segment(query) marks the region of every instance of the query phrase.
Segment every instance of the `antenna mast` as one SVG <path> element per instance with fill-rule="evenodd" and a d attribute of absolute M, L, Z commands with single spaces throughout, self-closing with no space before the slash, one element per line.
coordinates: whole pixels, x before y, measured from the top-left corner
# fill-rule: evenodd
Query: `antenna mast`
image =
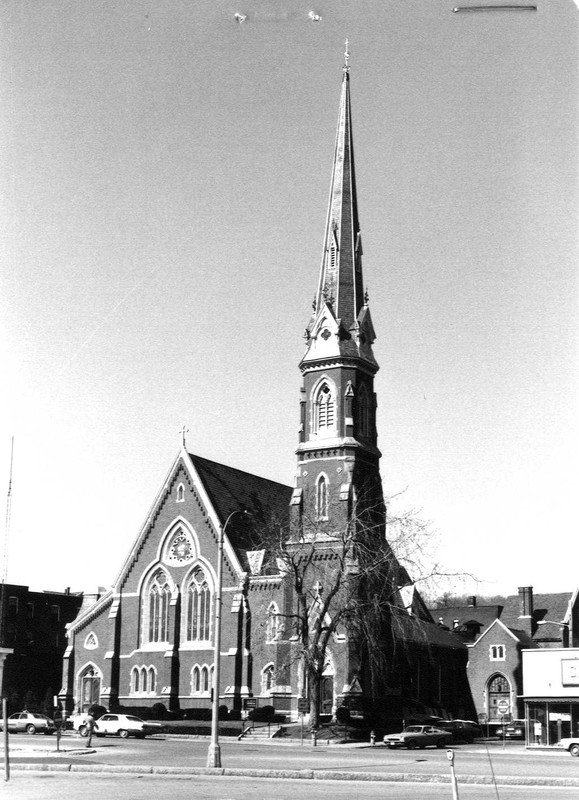
<path fill-rule="evenodd" d="M 5 525 L 3 554 L 2 573 L 2 583 L 0 593 L 0 646 L 4 645 L 5 621 L 5 602 L 8 562 L 8 548 L 11 519 L 12 491 L 13 460 L 14 444 L 14 437 L 12 437 L 11 444 L 10 470 L 6 504 Z"/>

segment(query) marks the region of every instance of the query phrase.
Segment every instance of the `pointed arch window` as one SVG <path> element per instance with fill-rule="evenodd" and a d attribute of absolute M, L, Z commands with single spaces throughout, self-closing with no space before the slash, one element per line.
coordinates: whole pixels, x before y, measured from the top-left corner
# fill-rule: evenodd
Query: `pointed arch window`
<path fill-rule="evenodd" d="M 205 665 L 201 667 L 197 664 L 193 668 L 191 674 L 191 694 L 204 695 L 209 695 L 211 690 L 212 678 L 212 669 Z"/>
<path fill-rule="evenodd" d="M 510 706 L 511 700 L 511 687 L 507 678 L 502 673 L 497 673 L 490 678 L 487 687 L 487 707 L 489 720 L 496 720 L 500 718 L 499 710 L 499 703 L 506 700 Z"/>
<path fill-rule="evenodd" d="M 205 573 L 201 568 L 197 568 L 192 577 L 187 594 L 187 608 L 186 637 L 188 641 L 210 641 L 212 597 Z"/>
<path fill-rule="evenodd" d="M 201 683 L 200 676 L 200 670 L 199 666 L 195 665 L 192 670 L 191 689 L 191 694 L 196 694 L 200 693 L 200 687 Z"/>
<path fill-rule="evenodd" d="M 360 387 L 358 395 L 358 401 L 357 405 L 358 415 L 357 413 L 359 431 L 360 435 L 366 437 L 370 435 L 370 401 L 367 388 L 364 384 Z"/>
<path fill-rule="evenodd" d="M 280 638 L 282 630 L 281 618 L 279 614 L 279 610 L 276 603 L 272 601 L 267 610 L 266 635 L 266 641 L 271 642 L 277 641 Z"/>
<path fill-rule="evenodd" d="M 323 520 L 328 519 L 328 481 L 325 475 L 320 475 L 316 484 L 316 515 L 319 520 Z"/>
<path fill-rule="evenodd" d="M 273 689 L 275 685 L 275 668 L 273 664 L 267 664 L 262 671 L 261 680 L 261 694 L 270 694 Z"/>
<path fill-rule="evenodd" d="M 164 642 L 168 641 L 169 628 L 169 610 L 171 594 L 166 574 L 160 570 L 155 576 L 150 586 L 148 599 L 149 603 L 149 616 L 148 614 L 149 627 L 148 634 L 149 642 Z"/>
<path fill-rule="evenodd" d="M 314 427 L 316 432 L 321 433 L 331 430 L 335 428 L 335 401 L 330 386 L 325 381 L 317 391 L 314 406 Z"/>

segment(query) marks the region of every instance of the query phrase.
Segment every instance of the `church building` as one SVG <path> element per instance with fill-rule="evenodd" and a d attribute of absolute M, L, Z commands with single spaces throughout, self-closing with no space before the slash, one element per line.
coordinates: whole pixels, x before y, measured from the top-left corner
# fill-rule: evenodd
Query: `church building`
<path fill-rule="evenodd" d="M 390 719 L 403 720 L 421 715 L 466 716 L 471 710 L 466 673 L 467 648 L 459 638 L 435 624 L 404 568 L 398 563 L 387 542 L 386 515 L 380 475 L 374 378 L 379 368 L 373 353 L 375 334 L 363 281 L 361 232 L 358 214 L 350 100 L 350 72 L 346 53 L 320 274 L 301 364 L 302 383 L 295 486 L 286 486 L 190 453 L 184 440 L 111 589 L 84 605 L 69 627 L 60 699 L 67 710 L 85 711 L 94 702 L 111 709 L 146 709 L 162 703 L 168 710 L 184 713 L 211 706 L 215 658 L 220 660 L 219 703 L 237 712 L 250 697 L 253 704 L 295 716 L 300 698 L 313 698 L 318 714 L 334 715 L 340 707 L 362 711 L 379 708 Z M 221 636 L 219 652 L 215 652 L 216 621 Z"/>

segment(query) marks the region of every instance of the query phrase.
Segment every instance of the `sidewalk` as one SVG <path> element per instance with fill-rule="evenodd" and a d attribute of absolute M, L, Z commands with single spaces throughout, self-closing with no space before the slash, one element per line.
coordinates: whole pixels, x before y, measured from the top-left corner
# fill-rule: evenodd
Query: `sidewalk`
<path fill-rule="evenodd" d="M 93 757 L 98 754 L 99 747 L 88 748 L 79 741 L 69 740 L 66 736 L 61 740 L 59 752 L 55 750 L 54 742 L 36 745 L 32 748 L 10 748 L 15 757 L 10 764 L 11 772 L 43 773 L 51 772 L 79 774 L 84 773 L 176 776 L 180 778 L 188 776 L 216 776 L 314 780 L 318 781 L 331 780 L 394 783 L 450 783 L 449 773 L 425 774 L 411 771 L 382 773 L 367 771 L 346 771 L 338 769 L 289 769 L 181 767 L 175 766 L 121 765 L 82 763 L 85 756 Z M 565 778 L 529 776 L 503 776 L 497 779 L 497 785 L 560 787 L 579 787 L 579 778 Z M 78 763 L 58 763 L 58 761 L 29 763 L 18 762 L 18 752 L 25 752 L 35 758 L 50 757 L 54 759 L 72 757 L 80 758 Z M 458 785 L 492 785 L 495 781 L 491 775 L 458 775 Z M 364 748 L 373 749 L 369 743 L 351 743 L 344 745 L 330 745 L 332 752 L 336 748 Z M 519 755 L 532 753 L 521 746 L 511 746 L 509 750 Z M 480 742 L 480 750 L 475 743 L 476 752 L 486 752 L 485 742 Z M 290 746 L 300 746 L 299 739 L 283 743 Z M 501 747 L 493 742 L 492 750 L 497 751 Z M 246 742 L 236 742 L 237 746 L 244 748 Z M 311 745 L 307 745 L 309 753 L 316 751 Z M 376 751 L 382 750 L 381 746 L 377 746 Z M 326 749 L 325 743 L 319 747 Z"/>

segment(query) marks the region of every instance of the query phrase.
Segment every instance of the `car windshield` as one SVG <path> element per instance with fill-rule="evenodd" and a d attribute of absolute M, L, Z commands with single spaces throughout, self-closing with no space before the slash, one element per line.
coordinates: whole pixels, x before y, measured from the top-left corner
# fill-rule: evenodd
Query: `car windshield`
<path fill-rule="evenodd" d="M 417 733 L 421 732 L 422 728 L 419 726 L 410 726 L 406 728 L 405 728 L 404 732 L 411 733 Z"/>
<path fill-rule="evenodd" d="M 139 722 L 139 723 L 143 721 L 142 719 L 136 716 L 131 715 L 127 715 L 126 718 L 128 720 L 132 721 Z"/>

